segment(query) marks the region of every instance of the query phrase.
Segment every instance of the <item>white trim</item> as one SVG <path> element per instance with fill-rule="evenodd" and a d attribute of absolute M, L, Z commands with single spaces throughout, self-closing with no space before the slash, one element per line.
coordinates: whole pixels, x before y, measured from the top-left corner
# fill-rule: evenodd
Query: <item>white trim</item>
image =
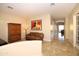
<path fill-rule="evenodd" d="M 76 15 L 73 15 L 73 46 L 76 47 Z"/>

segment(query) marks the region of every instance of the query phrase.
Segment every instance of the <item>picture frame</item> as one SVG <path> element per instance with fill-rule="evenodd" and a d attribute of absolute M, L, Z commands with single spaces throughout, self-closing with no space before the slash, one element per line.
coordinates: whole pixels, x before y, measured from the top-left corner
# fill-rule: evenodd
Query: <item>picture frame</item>
<path fill-rule="evenodd" d="M 32 20 L 31 23 L 31 30 L 42 30 L 42 20 Z"/>

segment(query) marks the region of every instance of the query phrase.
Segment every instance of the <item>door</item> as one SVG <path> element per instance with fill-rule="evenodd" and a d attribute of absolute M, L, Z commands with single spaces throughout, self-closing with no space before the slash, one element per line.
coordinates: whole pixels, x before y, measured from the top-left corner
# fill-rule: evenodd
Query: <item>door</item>
<path fill-rule="evenodd" d="M 22 40 L 21 39 L 21 24 L 9 23 L 8 24 L 8 42 L 10 43 L 18 41 Z"/>

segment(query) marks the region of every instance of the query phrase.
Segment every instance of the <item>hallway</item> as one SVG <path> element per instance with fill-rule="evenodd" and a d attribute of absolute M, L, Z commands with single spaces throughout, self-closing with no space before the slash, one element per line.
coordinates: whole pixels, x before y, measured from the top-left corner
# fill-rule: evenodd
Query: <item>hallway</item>
<path fill-rule="evenodd" d="M 61 42 L 63 41 L 59 41 L 57 39 L 55 40 L 51 41 L 53 42 L 43 42 L 42 48 L 42 52 L 44 56 L 78 56 L 79 54 L 79 50 L 78 50 L 75 48 L 67 41 Z"/>

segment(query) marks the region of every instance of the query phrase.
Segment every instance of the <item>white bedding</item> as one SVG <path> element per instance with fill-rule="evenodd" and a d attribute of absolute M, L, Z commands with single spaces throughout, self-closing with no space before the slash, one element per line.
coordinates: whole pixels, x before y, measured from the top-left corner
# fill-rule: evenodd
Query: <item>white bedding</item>
<path fill-rule="evenodd" d="M 0 47 L 0 57 L 1 55 L 10 56 L 41 56 L 42 54 L 42 41 L 20 41 L 22 42 L 18 42 L 5 45 Z"/>

